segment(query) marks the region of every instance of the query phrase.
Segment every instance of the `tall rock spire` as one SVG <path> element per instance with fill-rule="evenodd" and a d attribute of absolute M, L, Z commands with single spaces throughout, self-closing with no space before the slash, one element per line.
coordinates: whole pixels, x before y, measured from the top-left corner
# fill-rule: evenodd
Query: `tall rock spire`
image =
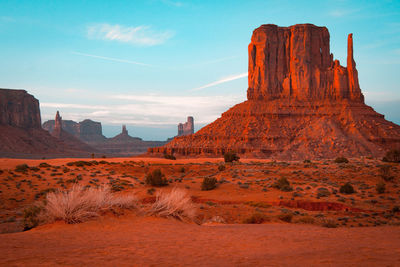
<path fill-rule="evenodd" d="M 348 36 L 347 59 L 347 67 L 348 79 L 349 95 L 352 100 L 356 100 L 362 98 L 363 101 L 363 96 L 360 89 L 358 78 L 358 72 L 356 68 L 356 64 L 354 60 L 353 53 L 353 35 L 351 32 Z"/>
<path fill-rule="evenodd" d="M 55 118 L 55 124 L 54 129 L 61 129 L 62 127 L 62 118 L 59 113 L 59 111 L 57 111 Z"/>

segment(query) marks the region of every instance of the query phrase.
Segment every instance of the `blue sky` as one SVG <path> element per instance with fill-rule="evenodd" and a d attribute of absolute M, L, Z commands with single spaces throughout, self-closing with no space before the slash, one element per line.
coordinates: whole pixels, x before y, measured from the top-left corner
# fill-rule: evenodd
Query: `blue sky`
<path fill-rule="evenodd" d="M 12 1 L 0 0 L 0 88 L 24 88 L 41 101 L 42 122 L 53 118 L 57 109 L 65 119 L 81 120 L 88 118 L 102 122 L 105 134 L 111 136 L 120 132 L 120 124 L 127 124 L 130 134 L 148 140 L 165 139 L 176 134 L 177 123 L 185 121 L 188 115 L 194 116 L 197 129 L 214 120 L 230 107 L 246 99 L 247 48 L 253 30 L 262 24 L 270 23 L 285 26 L 301 23 L 310 23 L 328 27 L 331 37 L 331 53 L 345 65 L 348 33 L 354 33 L 355 58 L 359 74 L 360 84 L 367 102 L 388 119 L 400 124 L 400 94 L 398 78 L 400 71 L 400 1 L 234 1 L 186 1 L 164 0 L 122 1 Z"/>

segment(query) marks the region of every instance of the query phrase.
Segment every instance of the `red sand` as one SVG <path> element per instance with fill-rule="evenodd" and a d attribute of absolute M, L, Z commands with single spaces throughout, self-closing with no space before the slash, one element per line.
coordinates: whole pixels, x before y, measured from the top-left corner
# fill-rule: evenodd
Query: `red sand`
<path fill-rule="evenodd" d="M 0 265 L 5 266 L 37 265 L 44 266 L 64 265 L 71 266 L 91 266 L 99 264 L 106 266 L 150 266 L 154 265 L 173 266 L 319 266 L 400 266 L 400 227 L 341 228 L 329 229 L 316 226 L 285 224 L 201 226 L 181 223 L 173 220 L 153 218 L 139 218 L 132 215 L 119 218 L 103 218 L 99 220 L 76 225 L 67 225 L 60 223 L 45 226 L 26 232 L 0 235 L 0 251 L 3 256 L 0 260 Z"/>

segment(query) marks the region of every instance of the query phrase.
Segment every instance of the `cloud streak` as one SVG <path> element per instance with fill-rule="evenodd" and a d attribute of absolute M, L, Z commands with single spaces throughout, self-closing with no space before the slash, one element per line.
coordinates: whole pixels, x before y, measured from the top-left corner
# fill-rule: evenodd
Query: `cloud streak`
<path fill-rule="evenodd" d="M 74 52 L 70 52 L 73 54 L 82 56 L 89 57 L 106 60 L 109 61 L 124 63 L 137 65 L 148 66 L 152 66 L 152 65 L 139 62 L 122 59 L 107 57 L 96 55 L 89 54 L 77 52 L 73 51 Z"/>
<path fill-rule="evenodd" d="M 108 101 L 99 105 L 92 105 L 69 103 L 50 103 L 44 102 L 40 104 L 45 119 L 53 119 L 56 110 L 60 110 L 61 114 L 64 119 L 70 119 L 78 121 L 89 118 L 100 121 L 107 124 L 120 123 L 146 125 L 175 125 L 187 116 L 192 115 L 196 118 L 196 123 L 208 123 L 214 120 L 223 112 L 235 104 L 244 100 L 242 96 L 235 95 L 223 96 L 176 96 L 154 95 L 105 95 L 104 98 Z"/>
<path fill-rule="evenodd" d="M 203 86 L 192 89 L 189 91 L 197 91 L 210 87 L 214 86 L 228 82 L 239 79 L 249 76 L 248 75 L 247 71 L 246 73 L 243 73 L 235 75 L 228 76 L 220 79 L 211 83 L 204 85 Z"/>
<path fill-rule="evenodd" d="M 159 32 L 152 30 L 150 26 L 146 26 L 142 25 L 141 26 L 133 27 L 126 26 L 115 24 L 117 25 L 103 24 L 95 24 L 87 27 L 87 34 L 88 38 L 122 42 L 123 43 L 127 43 L 135 45 L 150 46 L 159 45 L 164 43 L 174 35 L 174 33 L 170 31 L 161 31 Z"/>

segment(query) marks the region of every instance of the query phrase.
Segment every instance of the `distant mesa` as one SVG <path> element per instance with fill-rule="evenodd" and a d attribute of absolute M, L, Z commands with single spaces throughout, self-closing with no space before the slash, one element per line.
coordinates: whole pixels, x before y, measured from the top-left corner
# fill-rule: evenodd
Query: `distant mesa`
<path fill-rule="evenodd" d="M 367 156 L 380 157 L 389 149 L 400 147 L 400 126 L 385 120 L 383 116 L 364 103 L 364 97 L 360 89 L 353 48 L 353 35 L 349 34 L 348 43 L 347 67 L 341 66 L 339 60 L 334 60 L 330 50 L 330 36 L 327 28 L 308 24 L 300 24 L 288 27 L 266 24 L 254 30 L 248 49 L 249 56 L 247 101 L 236 105 L 227 111 L 218 119 L 192 135 L 176 137 L 165 146 L 148 149 L 149 154 L 161 155 L 165 153 L 186 156 L 220 156 L 230 149 L 246 157 L 257 157 L 290 160 L 333 158 L 339 155 L 350 157 Z"/>
<path fill-rule="evenodd" d="M 41 127 L 41 121 L 39 105 L 39 101 L 29 94 L 24 90 L 5 89 L 0 89 L 0 156 L 5 157 L 19 157 L 32 158 L 51 157 L 74 156 L 88 156 L 87 146 L 79 147 L 51 135 Z"/>
<path fill-rule="evenodd" d="M 178 125 L 178 136 L 190 135 L 194 133 L 194 119 L 192 116 L 188 116 L 187 118 L 187 122 L 183 123 L 184 124 L 180 123 Z"/>
<path fill-rule="evenodd" d="M 102 127 L 101 123 L 86 119 L 80 122 L 79 123 L 71 120 L 64 120 L 63 121 L 58 111 L 54 120 L 50 120 L 43 123 L 43 128 L 49 131 L 52 135 L 62 139 L 78 139 L 79 142 L 84 143 L 82 146 L 90 146 L 96 148 L 93 152 L 114 156 L 130 156 L 145 153 L 149 147 L 154 147 L 161 146 L 167 143 L 166 141 L 145 141 L 138 137 L 133 137 L 129 135 L 125 124 L 124 126 L 123 124 L 121 133 L 111 138 L 106 138 L 102 133 Z M 62 130 L 62 135 L 59 134 L 61 128 Z"/>

